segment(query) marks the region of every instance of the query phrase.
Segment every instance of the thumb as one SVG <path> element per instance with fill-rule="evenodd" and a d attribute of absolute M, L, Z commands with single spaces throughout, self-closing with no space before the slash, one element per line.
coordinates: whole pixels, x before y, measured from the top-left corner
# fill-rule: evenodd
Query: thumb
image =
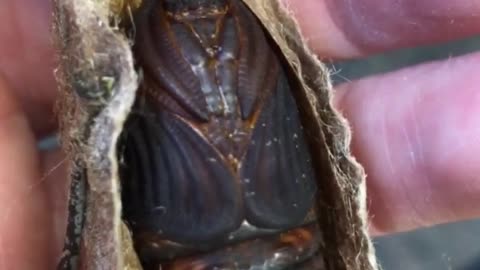
<path fill-rule="evenodd" d="M 0 208 L 0 269 L 23 269 L 27 270 L 34 269 L 53 269 L 54 257 L 49 243 L 53 236 L 53 220 L 49 213 L 50 207 L 46 185 L 42 184 L 41 178 L 39 157 L 34 136 L 25 114 L 15 99 L 5 80 L 0 77 Z"/>

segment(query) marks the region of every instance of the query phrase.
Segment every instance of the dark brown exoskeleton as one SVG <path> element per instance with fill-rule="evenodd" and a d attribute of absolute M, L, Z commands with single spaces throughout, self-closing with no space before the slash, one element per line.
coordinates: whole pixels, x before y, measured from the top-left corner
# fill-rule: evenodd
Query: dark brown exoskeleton
<path fill-rule="evenodd" d="M 240 0 L 144 0 L 141 8 L 134 14 L 135 54 L 139 68 L 143 71 L 143 82 L 119 143 L 119 153 L 122 191 L 123 217 L 132 232 L 136 250 L 145 270 L 160 269 L 287 269 L 309 259 L 317 251 L 319 235 L 315 224 L 314 201 L 316 190 L 316 177 L 295 96 L 295 90 L 298 84 L 276 46 L 248 8 Z"/>

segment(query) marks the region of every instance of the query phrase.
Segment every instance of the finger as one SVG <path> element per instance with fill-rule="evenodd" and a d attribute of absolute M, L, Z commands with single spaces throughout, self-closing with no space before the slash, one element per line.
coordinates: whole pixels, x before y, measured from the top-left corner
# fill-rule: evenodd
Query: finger
<path fill-rule="evenodd" d="M 51 23 L 51 1 L 45 0 L 2 0 L 0 6 L 0 73 L 4 73 L 26 113 L 36 133 L 42 135 L 50 131 L 55 125 L 52 108 L 56 93 L 56 88 L 53 75 L 54 65 L 53 56 L 52 39 L 50 27 Z"/>
<path fill-rule="evenodd" d="M 303 1 L 283 0 L 296 15 L 304 33 L 317 53 L 323 57 L 336 58 L 349 58 L 392 49 L 464 37 L 480 32 L 480 7 L 471 0 L 449 1 L 431 0 L 419 2 L 415 0 L 389 1 L 369 0 L 359 1 L 307 0 Z M 6 0 L 0 9 L 0 16 L 4 21 L 0 26 L 0 51 L 3 55 L 0 59 L 0 70 L 4 72 L 19 96 L 37 134 L 49 132 L 56 125 L 52 112 L 55 93 L 55 85 L 53 77 L 53 52 L 49 27 L 51 14 L 50 0 Z"/>
<path fill-rule="evenodd" d="M 0 203 L 1 207 L 0 218 L 0 269 L 53 269 L 53 255 L 50 246 L 50 242 L 52 238 L 52 222 L 49 212 L 50 207 L 45 186 L 41 182 L 39 161 L 34 137 L 26 117 L 13 97 L 4 80 L 0 80 Z"/>
<path fill-rule="evenodd" d="M 303 33 L 316 53 L 322 57 L 331 58 L 352 58 L 394 49 L 457 39 L 474 35 L 480 33 L 480 6 L 476 0 L 460 0 L 454 1 L 440 0 L 305 0 L 282 0 L 290 11 L 291 10 L 297 19 Z"/>
<path fill-rule="evenodd" d="M 52 226 L 53 230 L 52 231 L 53 235 L 49 244 L 54 255 L 53 259 L 57 262 L 60 260 L 62 253 L 65 235 L 66 235 L 67 215 L 68 190 L 69 184 L 66 168 L 67 159 L 64 153 L 60 149 L 56 148 L 51 150 L 45 151 L 41 154 L 42 158 L 42 176 L 48 197 L 50 207 L 49 212 L 52 217 L 53 222 Z"/>
<path fill-rule="evenodd" d="M 370 215 L 372 216 L 373 230 L 377 233 L 397 232 L 442 223 L 480 217 L 480 168 L 480 98 L 478 70 L 480 70 L 480 53 L 468 56 L 427 64 L 361 80 L 340 86 L 336 95 L 338 106 L 349 120 L 353 130 L 353 153 L 366 168 Z"/>

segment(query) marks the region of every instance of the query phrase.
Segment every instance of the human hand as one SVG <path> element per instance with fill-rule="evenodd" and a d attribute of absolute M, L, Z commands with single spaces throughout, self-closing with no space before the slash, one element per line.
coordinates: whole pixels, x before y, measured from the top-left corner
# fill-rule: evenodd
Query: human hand
<path fill-rule="evenodd" d="M 55 117 L 53 113 L 53 106 L 57 90 L 53 75 L 54 65 L 50 31 L 50 23 L 51 7 L 48 0 L 0 0 L 0 269 L 11 269 L 34 270 L 53 269 L 61 253 L 65 223 L 66 179 L 63 167 L 58 167 L 63 159 L 59 151 L 38 151 L 36 141 L 55 131 Z"/>
<path fill-rule="evenodd" d="M 349 120 L 353 129 L 353 148 L 355 156 L 366 167 L 372 233 L 379 234 L 397 232 L 435 224 L 480 216 L 480 191 L 479 143 L 480 125 L 477 118 L 480 108 L 479 78 L 475 76 L 480 68 L 480 53 L 418 66 L 341 85 L 336 90 L 336 104 Z M 0 84 L 0 210 L 0 269 L 53 269 L 61 248 L 63 236 L 66 176 L 61 168 L 53 170 L 62 161 L 61 154 L 36 150 L 36 140 L 55 130 L 55 123 L 52 111 L 56 90 L 53 77 L 54 61 L 49 27 L 51 8 L 48 0 L 0 0 L 0 74 L 4 74 Z M 471 0 L 448 1 L 368 0 L 357 1 L 337 0 L 284 0 L 297 16 L 303 31 L 315 52 L 322 58 L 346 59 L 397 48 L 454 39 L 480 33 L 480 7 Z"/>
<path fill-rule="evenodd" d="M 480 160 L 480 81 L 478 74 L 480 68 L 480 52 L 468 55 L 416 66 L 343 84 L 336 88 L 335 96 L 336 106 L 347 117 L 353 130 L 352 147 L 355 156 L 365 168 L 367 175 L 368 208 L 371 219 L 371 232 L 376 235 L 402 231 L 471 218 L 480 217 Z M 447 41 L 480 33 L 480 8 L 478 1 L 468 0 L 453 1 L 441 0 L 301 0 L 284 0 L 295 13 L 303 32 L 315 52 L 322 58 L 347 59 L 404 47 Z"/>

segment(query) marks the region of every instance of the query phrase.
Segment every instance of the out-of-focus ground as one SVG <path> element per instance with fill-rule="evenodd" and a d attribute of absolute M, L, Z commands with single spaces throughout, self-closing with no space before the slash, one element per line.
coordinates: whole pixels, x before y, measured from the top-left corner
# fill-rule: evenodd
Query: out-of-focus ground
<path fill-rule="evenodd" d="M 468 221 L 436 226 L 436 227 L 383 237 L 374 239 L 377 252 L 383 270 L 480 270 L 480 219 Z M 439 46 L 408 49 L 375 56 L 365 59 L 331 64 L 331 68 L 335 71 L 333 77 L 335 83 L 343 82 L 356 79 L 367 75 L 389 71 L 423 62 L 453 57 L 475 51 L 480 51 L 480 37 L 477 37 L 450 43 Z"/>
<path fill-rule="evenodd" d="M 475 221 L 463 222 L 438 226 L 428 229 L 424 229 L 402 234 L 378 238 L 375 240 L 377 252 L 380 262 L 384 270 L 480 270 L 480 219 Z"/>

